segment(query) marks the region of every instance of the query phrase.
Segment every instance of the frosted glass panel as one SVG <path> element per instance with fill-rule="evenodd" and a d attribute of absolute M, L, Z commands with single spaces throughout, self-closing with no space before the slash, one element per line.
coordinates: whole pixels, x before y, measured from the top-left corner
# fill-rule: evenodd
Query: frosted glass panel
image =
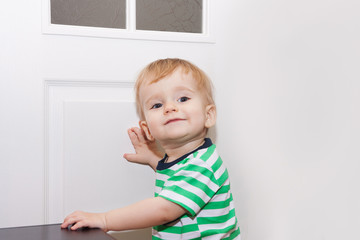
<path fill-rule="evenodd" d="M 160 31 L 179 32 L 198 33 L 202 33 L 202 11 L 203 7 L 202 0 L 136 0 L 136 28 L 139 30 L 149 30 Z"/>
<path fill-rule="evenodd" d="M 70 25 L 85 26 L 96 27 L 115 28 L 126 29 L 126 0 L 51 0 L 51 23 L 54 24 Z"/>

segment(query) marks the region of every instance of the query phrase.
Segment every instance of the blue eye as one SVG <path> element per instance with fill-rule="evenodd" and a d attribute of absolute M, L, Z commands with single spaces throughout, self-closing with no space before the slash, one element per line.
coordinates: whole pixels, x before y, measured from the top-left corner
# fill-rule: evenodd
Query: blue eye
<path fill-rule="evenodd" d="M 162 107 L 162 104 L 161 103 L 157 103 L 155 104 L 150 108 L 152 109 L 156 109 Z"/>
<path fill-rule="evenodd" d="M 185 102 L 189 100 L 191 98 L 186 97 L 182 97 L 178 99 L 178 102 Z"/>

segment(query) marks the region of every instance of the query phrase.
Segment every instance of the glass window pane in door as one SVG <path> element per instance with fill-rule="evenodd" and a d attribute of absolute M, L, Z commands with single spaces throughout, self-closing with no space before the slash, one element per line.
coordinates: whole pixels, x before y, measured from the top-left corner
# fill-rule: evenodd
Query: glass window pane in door
<path fill-rule="evenodd" d="M 51 23 L 54 24 L 71 25 L 96 27 L 113 28 L 126 29 L 126 0 L 50 0 L 51 8 Z"/>
<path fill-rule="evenodd" d="M 202 17 L 203 5 L 202 0 L 136 0 L 136 30 L 142 30 L 165 31 L 174 32 L 202 33 Z"/>

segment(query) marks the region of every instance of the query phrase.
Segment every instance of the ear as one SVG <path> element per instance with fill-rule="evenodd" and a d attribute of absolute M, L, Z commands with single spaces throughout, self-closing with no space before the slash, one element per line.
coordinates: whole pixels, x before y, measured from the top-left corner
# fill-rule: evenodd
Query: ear
<path fill-rule="evenodd" d="M 216 106 L 214 104 L 210 104 L 206 106 L 206 116 L 205 127 L 208 128 L 209 128 L 215 125 L 216 121 Z"/>
<path fill-rule="evenodd" d="M 140 127 L 144 132 L 147 139 L 147 140 L 152 141 L 156 140 L 155 139 L 152 135 L 146 122 L 146 121 L 143 120 L 139 122 L 139 125 Z"/>

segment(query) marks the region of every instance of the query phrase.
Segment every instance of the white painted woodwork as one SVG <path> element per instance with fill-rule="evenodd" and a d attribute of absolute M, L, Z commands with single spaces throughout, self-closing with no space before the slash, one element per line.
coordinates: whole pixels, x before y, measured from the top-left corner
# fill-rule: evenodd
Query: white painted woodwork
<path fill-rule="evenodd" d="M 133 90 L 133 84 L 125 82 L 106 82 L 52 81 L 45 81 L 46 87 L 46 117 L 47 121 L 45 171 L 47 184 L 45 190 L 45 222 L 50 223 L 57 223 L 62 221 L 67 214 L 79 209 L 92 212 L 105 211 L 130 204 L 135 199 L 139 200 L 153 196 L 153 173 L 148 167 L 134 168 L 133 164 L 128 163 L 122 156 L 125 152 L 134 152 L 127 134 L 127 129 L 137 125 L 138 120 L 136 115 Z"/>

